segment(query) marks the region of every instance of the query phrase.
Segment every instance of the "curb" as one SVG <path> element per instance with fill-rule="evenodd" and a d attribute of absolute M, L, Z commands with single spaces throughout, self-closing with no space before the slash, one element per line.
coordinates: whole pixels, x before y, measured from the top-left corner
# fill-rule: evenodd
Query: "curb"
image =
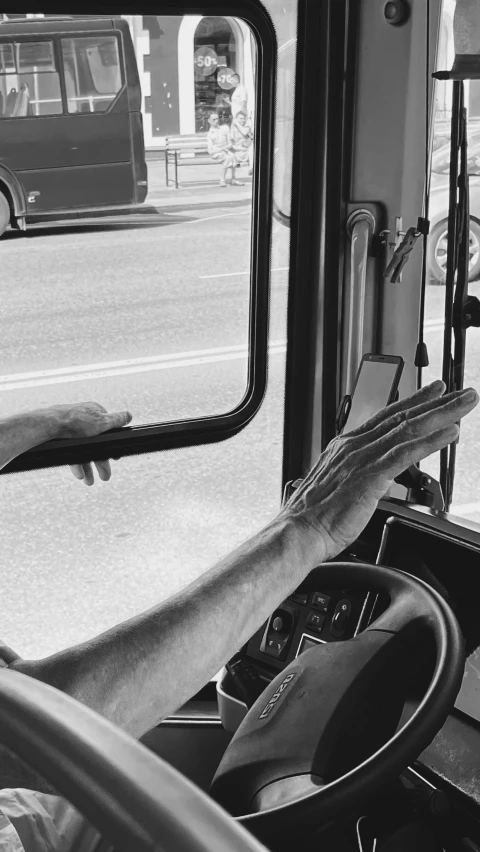
<path fill-rule="evenodd" d="M 227 204 L 232 205 L 234 204 L 243 205 L 251 202 L 251 194 L 246 195 L 228 194 L 226 195 L 213 195 L 206 196 L 203 200 L 199 200 L 197 196 L 188 196 L 182 199 L 178 198 L 173 198 L 153 197 L 146 202 L 146 206 L 152 206 L 158 209 L 168 208 L 172 207 L 195 208 L 210 206 L 223 206 Z"/>

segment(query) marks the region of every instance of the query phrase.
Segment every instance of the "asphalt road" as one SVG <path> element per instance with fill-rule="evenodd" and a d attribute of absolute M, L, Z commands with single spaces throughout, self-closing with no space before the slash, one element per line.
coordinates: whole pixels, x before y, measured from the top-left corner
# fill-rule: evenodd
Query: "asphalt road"
<path fill-rule="evenodd" d="M 246 380 L 245 348 L 248 330 L 250 218 L 248 205 L 165 211 L 150 225 L 105 225 L 44 229 L 2 240 L 0 296 L 2 323 L 0 394 L 2 415 L 58 402 L 95 399 L 112 409 L 131 409 L 136 423 L 219 413 L 233 407 L 242 397 Z M 85 639 L 169 595 L 193 579 L 274 515 L 280 502 L 288 242 L 283 227 L 275 223 L 272 255 L 271 358 L 268 391 L 260 413 L 237 438 L 217 445 L 125 459 L 115 463 L 113 480 L 87 489 L 64 468 L 2 477 L 0 496 L 2 511 L 2 637 L 26 656 L 46 654 Z M 476 454 L 480 414 L 474 413 L 463 423 L 453 509 L 471 520 L 480 520 L 479 462 Z M 443 287 L 427 288 L 426 335 L 431 364 L 424 374 L 427 382 L 441 374 Z M 466 383 L 479 388 L 480 333 L 472 328 L 468 333 Z M 438 462 L 430 461 L 425 467 L 438 475 Z M 470 289 L 480 295 L 480 283 Z"/>

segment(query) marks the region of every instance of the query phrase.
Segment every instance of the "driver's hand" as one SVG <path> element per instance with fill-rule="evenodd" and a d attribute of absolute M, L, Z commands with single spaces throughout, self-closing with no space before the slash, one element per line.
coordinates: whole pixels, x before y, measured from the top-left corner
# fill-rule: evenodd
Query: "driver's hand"
<path fill-rule="evenodd" d="M 87 402 L 49 406 L 48 411 L 55 419 L 55 437 L 63 439 L 93 437 L 112 429 L 126 426 L 132 419 L 131 413 L 127 411 L 109 413 L 101 404 L 93 401 Z"/>
<path fill-rule="evenodd" d="M 132 414 L 128 411 L 108 413 L 107 409 L 100 404 L 93 401 L 88 402 L 50 406 L 48 410 L 55 419 L 57 438 L 75 438 L 92 437 L 103 433 L 109 430 L 126 426 L 132 419 Z M 90 486 L 94 484 L 93 468 L 91 462 L 69 466 L 75 478 L 84 481 L 86 485 Z M 108 460 L 94 462 L 100 480 L 107 481 L 111 478 L 111 466 Z"/>
<path fill-rule="evenodd" d="M 357 539 L 372 515 L 380 498 L 384 496 L 395 478 L 410 466 L 446 446 L 458 437 L 459 427 L 455 424 L 478 404 L 479 397 L 472 388 L 444 396 L 445 384 L 439 381 L 423 388 L 408 398 L 388 406 L 360 427 L 345 435 L 335 438 L 321 455 L 317 462 L 287 503 L 281 513 L 291 517 L 299 528 L 305 545 L 318 549 L 319 562 L 334 557 Z"/>
<path fill-rule="evenodd" d="M 19 654 L 12 649 L 1 641 L 0 642 L 0 668 L 5 668 L 15 661 L 22 659 Z"/>

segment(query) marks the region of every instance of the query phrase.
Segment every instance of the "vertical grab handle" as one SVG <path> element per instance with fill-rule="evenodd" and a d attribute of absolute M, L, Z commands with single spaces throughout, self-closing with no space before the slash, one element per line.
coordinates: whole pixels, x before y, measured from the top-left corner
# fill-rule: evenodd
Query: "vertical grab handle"
<path fill-rule="evenodd" d="M 370 243 L 376 227 L 375 219 L 372 213 L 366 209 L 356 209 L 349 217 L 347 221 L 347 233 L 350 238 L 350 271 L 344 292 L 344 311 L 345 321 L 343 342 L 342 375 L 342 395 L 351 392 L 356 374 L 363 354 L 363 347 L 367 262 Z"/>

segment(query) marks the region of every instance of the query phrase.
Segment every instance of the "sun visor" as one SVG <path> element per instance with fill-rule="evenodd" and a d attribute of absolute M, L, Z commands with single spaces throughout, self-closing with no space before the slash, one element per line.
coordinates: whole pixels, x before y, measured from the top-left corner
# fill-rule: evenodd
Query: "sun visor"
<path fill-rule="evenodd" d="M 456 80 L 480 79 L 480 3 L 476 0 L 457 0 L 453 21 L 455 56 L 451 71 L 439 71 L 431 75 L 435 78 L 443 80 L 449 79 Z"/>

